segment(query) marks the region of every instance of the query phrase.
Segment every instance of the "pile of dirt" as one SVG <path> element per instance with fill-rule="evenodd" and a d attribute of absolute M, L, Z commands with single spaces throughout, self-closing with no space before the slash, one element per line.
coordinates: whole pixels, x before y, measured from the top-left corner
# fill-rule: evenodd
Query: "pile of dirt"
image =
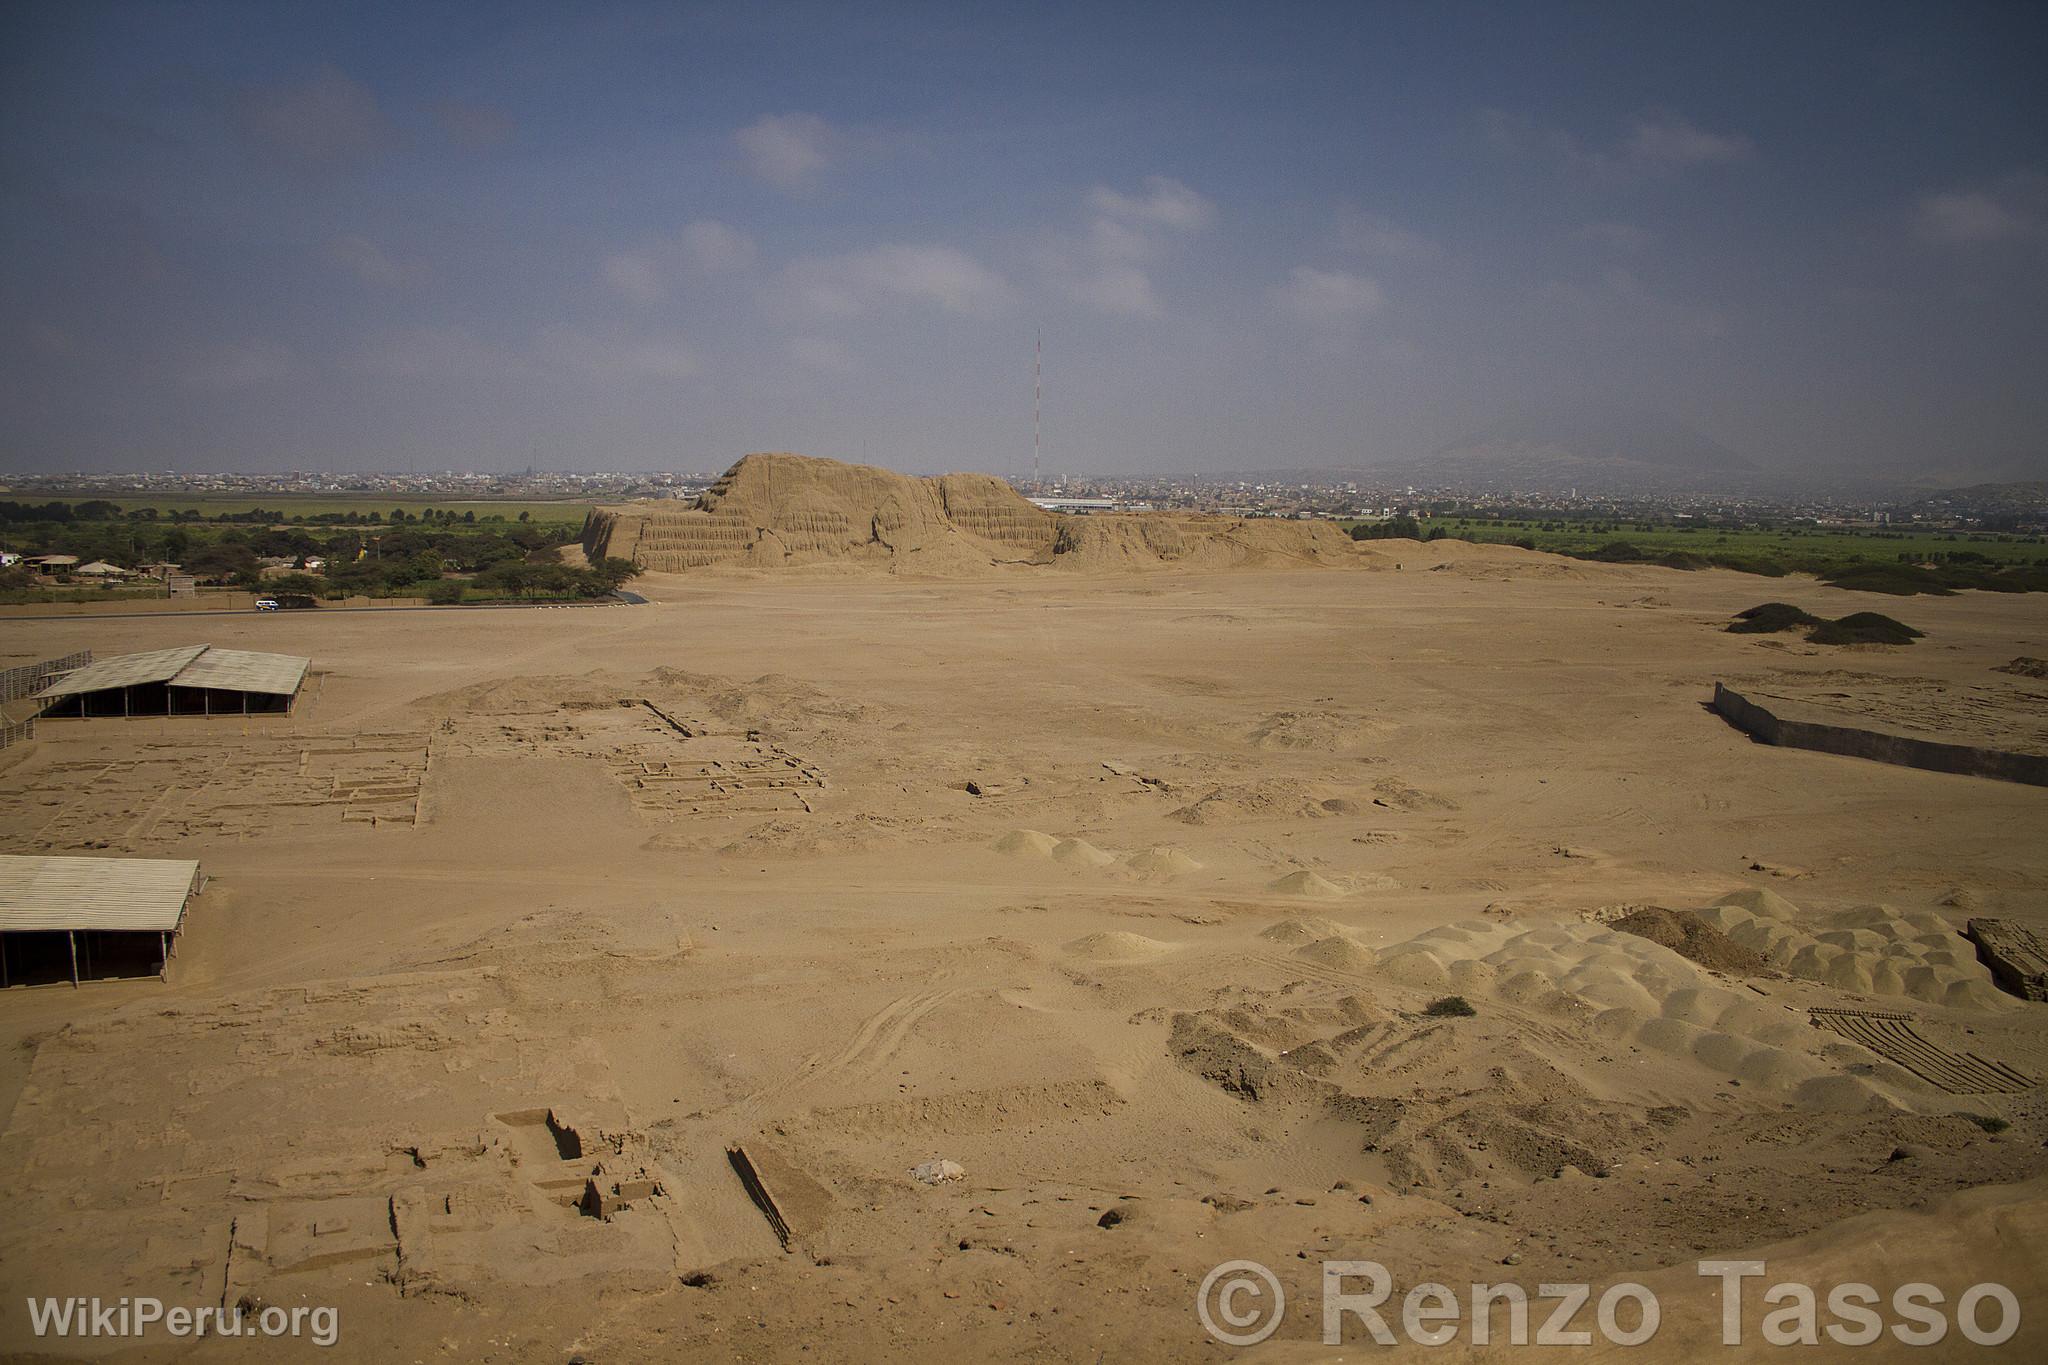
<path fill-rule="evenodd" d="M 874 467 L 782 453 L 745 455 L 691 505 L 654 500 L 594 508 L 586 520 L 581 545 L 589 559 L 623 558 L 655 571 L 678 572 L 714 566 L 766 568 L 838 564 L 945 577 L 973 576 L 1006 565 L 1052 565 L 1093 572 L 1180 566 L 1206 569 L 1277 565 L 1356 563 L 1362 558 L 1335 524 L 1159 513 L 1072 517 L 1046 512 L 995 476 L 963 473 L 921 479 Z"/>
<path fill-rule="evenodd" d="M 1882 614 L 1871 612 L 1858 612 L 1818 626 L 1807 636 L 1810 643 L 1829 645 L 1873 644 L 1894 645 L 1909 645 L 1924 636 L 1924 632 Z"/>
<path fill-rule="evenodd" d="M 1994 671 L 2030 678 L 2048 678 L 2048 660 L 2022 656 L 2014 659 L 2005 665 L 1997 666 Z"/>
<path fill-rule="evenodd" d="M 1794 605 L 1780 602 L 1770 602 L 1739 612 L 1735 621 L 1726 628 L 1729 633 L 1774 633 L 1821 624 L 1822 619 Z"/>
<path fill-rule="evenodd" d="M 1924 635 L 1921 631 L 1879 613 L 1861 612 L 1833 620 L 1816 616 L 1788 603 L 1770 602 L 1742 611 L 1726 629 L 1730 633 L 1768 634 L 1798 629 L 1806 629 L 1808 643 L 1836 646 L 1862 644 L 1909 645 Z"/>
<path fill-rule="evenodd" d="M 1609 923 L 1607 927 L 1641 937 L 1665 947 L 1702 966 L 1715 970 L 1744 975 L 1761 973 L 1767 970 L 1767 963 L 1757 952 L 1738 944 L 1691 913 L 1646 906 Z"/>

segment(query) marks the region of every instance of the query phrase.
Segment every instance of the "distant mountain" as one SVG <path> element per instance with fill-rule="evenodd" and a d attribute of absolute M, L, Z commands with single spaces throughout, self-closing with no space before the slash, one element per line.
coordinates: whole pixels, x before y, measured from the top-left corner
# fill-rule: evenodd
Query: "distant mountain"
<path fill-rule="evenodd" d="M 1655 413 L 1575 409 L 1513 416 L 1438 449 L 1417 465 L 1438 480 L 1504 481 L 1527 487 L 1577 484 L 1695 486 L 1748 480 L 1758 469 L 1749 459 L 1671 417 Z"/>

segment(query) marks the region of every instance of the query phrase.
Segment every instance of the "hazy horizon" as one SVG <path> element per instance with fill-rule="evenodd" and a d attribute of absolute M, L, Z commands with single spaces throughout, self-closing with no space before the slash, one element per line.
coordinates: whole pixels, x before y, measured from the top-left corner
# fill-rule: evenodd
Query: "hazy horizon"
<path fill-rule="evenodd" d="M 721 469 L 746 450 L 790 450 L 917 471 L 1031 469 L 1033 339 L 1043 333 L 1046 472 L 1152 474 L 1395 465 L 1515 424 L 1519 413 L 1639 412 L 1771 477 L 2042 477 L 2048 263 L 2048 16 L 2028 6 L 1378 5 L 1049 7 L 1003 14 L 918 6 L 392 6 L 21 5 L 0 14 L 1 470 Z"/>

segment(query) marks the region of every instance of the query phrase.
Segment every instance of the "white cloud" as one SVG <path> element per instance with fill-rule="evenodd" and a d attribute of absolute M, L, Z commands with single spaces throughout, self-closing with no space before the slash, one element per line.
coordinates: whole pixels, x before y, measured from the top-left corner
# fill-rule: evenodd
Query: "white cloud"
<path fill-rule="evenodd" d="M 812 311 L 845 317 L 889 301 L 920 303 L 963 315 L 993 312 L 1007 303 L 1011 291 L 1006 281 L 967 252 L 949 246 L 894 244 L 832 257 L 807 258 L 792 262 L 785 272 L 785 285 Z"/>
<path fill-rule="evenodd" d="M 381 334 L 356 352 L 352 360 L 356 369 L 399 379 L 446 383 L 494 378 L 527 377 L 531 367 L 524 359 L 507 350 L 482 341 L 464 329 L 456 327 L 416 327 Z"/>
<path fill-rule="evenodd" d="M 203 348 L 188 359 L 180 375 L 183 382 L 190 387 L 217 392 L 230 392 L 262 386 L 286 377 L 296 368 L 292 353 L 282 345 L 267 340 L 244 344 L 225 344 Z"/>
<path fill-rule="evenodd" d="M 1338 213 L 1337 240 L 1344 249 L 1362 254 L 1397 259 L 1420 260 L 1442 255 L 1441 248 L 1429 238 L 1402 227 L 1383 215 L 1367 212 L 1354 207 L 1346 207 Z"/>
<path fill-rule="evenodd" d="M 1323 270 L 1307 266 L 1297 266 L 1292 270 L 1286 283 L 1275 287 L 1272 294 L 1276 307 L 1303 322 L 1317 326 L 1347 328 L 1355 325 L 1384 305 L 1383 291 L 1373 279 L 1352 272 Z"/>
<path fill-rule="evenodd" d="M 324 246 L 322 255 L 330 265 L 354 274 L 365 285 L 377 288 L 394 288 L 417 281 L 425 272 L 421 263 L 396 259 L 376 244 L 359 235 L 346 235 L 332 239 Z"/>
<path fill-rule="evenodd" d="M 607 287 L 636 306 L 650 307 L 666 298 L 679 276 L 690 270 L 707 275 L 742 272 L 751 265 L 758 251 L 754 242 L 746 233 L 716 220 L 703 219 L 687 224 L 675 240 L 655 242 L 607 256 L 600 264 L 600 273 Z"/>
<path fill-rule="evenodd" d="M 682 232 L 682 245 L 695 267 L 707 273 L 725 273 L 743 270 L 752 265 L 758 250 L 753 239 L 739 229 L 715 220 L 701 219 L 687 225 Z"/>
<path fill-rule="evenodd" d="M 735 138 L 754 176 L 788 191 L 806 186 L 844 149 L 846 137 L 822 118 L 804 112 L 764 116 L 736 133 Z"/>
<path fill-rule="evenodd" d="M 644 338 L 615 335 L 600 337 L 558 323 L 542 329 L 536 341 L 535 353 L 545 367 L 586 379 L 639 381 L 688 379 L 697 373 L 700 366 L 693 351 L 680 340 L 669 338 Z"/>
<path fill-rule="evenodd" d="M 1575 238 L 1619 251 L 1632 253 L 1645 249 L 1653 240 L 1653 234 L 1633 224 L 1619 221 L 1603 221 L 1585 224 L 1573 234 Z"/>
<path fill-rule="evenodd" d="M 1709 133 L 1676 114 L 1639 116 L 1633 123 L 1633 131 L 1625 145 L 1625 155 L 1638 164 L 1671 167 L 1733 162 L 1745 159 L 1753 152 L 1753 144 L 1743 135 Z"/>
<path fill-rule="evenodd" d="M 1153 317 L 1165 311 L 1147 267 L 1163 253 L 1170 235 L 1195 233 L 1211 223 L 1216 213 L 1213 202 L 1177 180 L 1161 176 L 1147 177 L 1142 194 L 1132 195 L 1099 185 L 1089 193 L 1086 203 L 1093 215 L 1082 235 L 1058 239 L 1040 254 L 1043 267 L 1059 289 L 1080 303 L 1109 315 Z"/>
<path fill-rule="evenodd" d="M 788 343 L 790 357 L 804 367 L 831 374 L 851 373 L 857 366 L 849 346 L 835 339 L 805 336 L 795 338 Z"/>
<path fill-rule="evenodd" d="M 668 281 L 662 269 L 649 252 L 617 252 L 606 258 L 598 270 L 614 294 L 630 302 L 649 308 L 668 296 Z"/>
<path fill-rule="evenodd" d="M 662 267 L 650 252 L 630 251 L 612 254 L 602 262 L 601 273 L 606 284 L 615 292 L 632 303 L 644 307 L 659 303 L 667 294 L 667 283 Z"/>
<path fill-rule="evenodd" d="M 1127 195 L 1103 186 L 1096 187 L 1089 196 L 1089 206 L 1101 217 L 1119 222 L 1158 226 L 1181 231 L 1197 230 L 1208 225 L 1214 215 L 1214 203 L 1174 178 L 1156 175 L 1146 178 L 1143 195 Z"/>
<path fill-rule="evenodd" d="M 371 90 L 334 68 L 328 66 L 301 81 L 254 87 L 245 92 L 235 106 L 234 116 L 243 136 L 262 151 L 305 170 L 330 170 L 365 163 L 397 141 L 396 133 Z"/>
<path fill-rule="evenodd" d="M 1993 191 L 1969 191 L 1928 194 L 1921 199 L 1915 211 L 1914 225 L 1918 235 L 1929 242 L 1950 246 L 1969 246 L 2008 240 L 2029 234 L 2037 223 L 2026 201 L 2031 177 L 2014 177 Z"/>
<path fill-rule="evenodd" d="M 1533 296 L 1561 320 L 1586 328 L 1614 329 L 1618 327 L 1647 334 L 1694 340 L 1726 338 L 1733 326 L 1730 316 L 1718 306 L 1692 303 L 1668 296 L 1628 266 L 1610 265 L 1590 285 L 1553 279 L 1536 286 Z"/>
<path fill-rule="evenodd" d="M 1478 122 L 1481 133 L 1496 149 L 1511 156 L 1560 162 L 1585 173 L 1626 177 L 1673 172 L 1701 165 L 1734 163 L 1748 159 L 1755 152 L 1751 139 L 1740 134 L 1711 132 L 1674 113 L 1662 112 L 1643 113 L 1630 120 L 1626 137 L 1612 147 L 1589 146 L 1566 130 L 1539 123 L 1526 116 L 1493 109 L 1481 111 Z"/>
<path fill-rule="evenodd" d="M 514 120 L 508 113 L 496 107 L 457 101 L 445 101 L 434 108 L 434 116 L 444 135 L 451 143 L 466 150 L 481 151 L 500 145 L 510 138 L 515 128 Z"/>
<path fill-rule="evenodd" d="M 461 328 L 412 328 L 383 335 L 355 354 L 356 368 L 396 378 L 443 384 L 501 383 L 526 386 L 564 378 L 581 384 L 678 380 L 692 377 L 701 369 L 696 355 L 683 340 L 669 336 L 644 336 L 621 332 L 594 334 L 562 323 L 541 327 L 526 344 L 501 344 L 484 340 Z"/>

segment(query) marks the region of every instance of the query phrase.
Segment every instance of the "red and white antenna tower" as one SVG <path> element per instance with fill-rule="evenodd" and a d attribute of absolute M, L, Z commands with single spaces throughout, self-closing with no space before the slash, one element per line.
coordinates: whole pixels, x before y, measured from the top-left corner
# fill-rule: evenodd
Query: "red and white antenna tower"
<path fill-rule="evenodd" d="M 1040 424 L 1040 413 L 1042 397 L 1042 328 L 1036 334 L 1034 361 L 1034 423 L 1033 482 L 1034 492 L 1042 490 Z"/>

